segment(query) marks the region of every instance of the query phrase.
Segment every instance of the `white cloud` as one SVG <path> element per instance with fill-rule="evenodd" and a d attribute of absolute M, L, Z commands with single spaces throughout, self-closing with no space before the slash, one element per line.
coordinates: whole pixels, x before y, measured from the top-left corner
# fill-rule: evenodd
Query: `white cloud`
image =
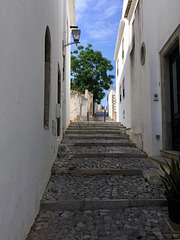
<path fill-rule="evenodd" d="M 118 10 L 117 5 L 113 5 L 109 7 L 105 10 L 104 14 L 105 18 L 108 18 L 114 15 L 117 11 Z"/>
<path fill-rule="evenodd" d="M 78 12 L 79 11 L 83 11 L 87 6 L 87 1 L 85 0 L 76 0 L 75 5 L 75 6 Z"/>
<path fill-rule="evenodd" d="M 95 8 L 98 9 L 104 8 L 107 4 L 107 0 L 103 0 L 99 1 L 96 1 L 96 3 Z"/>
<path fill-rule="evenodd" d="M 89 28 L 90 32 L 89 30 L 89 35 L 91 39 L 97 40 L 101 40 L 103 42 L 110 42 L 110 41 L 114 35 L 115 37 L 116 35 L 116 34 L 118 26 L 117 24 L 109 24 L 111 23 L 104 25 L 106 24 L 101 23 L 101 25 L 95 25 Z"/>
<path fill-rule="evenodd" d="M 120 19 L 120 15 L 122 4 L 122 0 L 76 0 L 76 22 L 81 29 L 86 33 L 85 35 L 89 42 L 93 40 L 94 41 L 109 42 L 109 41 L 112 37 L 117 36 L 118 27 Z"/>

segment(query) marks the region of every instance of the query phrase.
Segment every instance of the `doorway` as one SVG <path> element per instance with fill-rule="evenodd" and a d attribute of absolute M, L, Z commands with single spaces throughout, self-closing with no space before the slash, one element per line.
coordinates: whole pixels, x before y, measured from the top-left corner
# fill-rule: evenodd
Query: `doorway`
<path fill-rule="evenodd" d="M 171 54 L 169 57 L 170 78 L 170 89 L 171 109 L 171 113 L 172 133 L 172 146 L 173 150 L 175 150 L 180 151 L 180 78 L 180 70 L 179 63 L 180 65 L 179 58 L 179 45 Z"/>
<path fill-rule="evenodd" d="M 180 24 L 179 24 L 164 46 L 160 52 L 161 74 L 161 86 L 162 108 L 162 150 L 173 150 L 180 151 L 180 65 L 179 67 L 180 61 L 180 48 L 179 50 L 180 42 Z"/>

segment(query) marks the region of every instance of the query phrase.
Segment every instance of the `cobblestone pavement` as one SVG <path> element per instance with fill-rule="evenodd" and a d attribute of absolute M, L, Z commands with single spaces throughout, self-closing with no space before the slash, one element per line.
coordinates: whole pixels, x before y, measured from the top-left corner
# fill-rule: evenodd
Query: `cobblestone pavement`
<path fill-rule="evenodd" d="M 61 158 L 61 161 L 55 161 L 54 166 L 54 167 L 67 168 L 71 166 L 71 167 L 80 168 L 96 168 L 94 169 L 101 168 L 121 169 L 154 169 L 155 167 L 145 158 L 138 159 L 138 158 L 112 158 L 96 157 L 98 158 L 82 158 L 84 159 L 77 158 L 73 158 L 70 156 L 65 157 Z"/>
<path fill-rule="evenodd" d="M 111 175 L 90 176 L 80 175 L 66 175 L 68 174 L 62 175 L 57 174 L 52 176 L 45 193 L 43 200 L 48 200 L 52 201 L 56 200 L 73 199 L 82 199 L 86 198 L 91 199 L 127 199 L 131 198 L 146 199 L 153 199 L 164 198 L 162 189 L 163 188 L 151 185 L 147 182 L 146 182 L 142 176 L 126 176 L 126 177 L 118 175 L 117 176 Z"/>
<path fill-rule="evenodd" d="M 83 147 L 79 146 L 69 146 L 67 149 L 68 153 L 79 152 L 91 153 L 92 152 L 102 152 L 107 153 L 105 152 L 114 153 L 127 153 L 125 152 L 134 153 L 143 153 L 140 150 L 135 147 L 123 147 L 107 146 L 85 146 L 87 147 L 81 146 Z"/>
<path fill-rule="evenodd" d="M 167 208 L 149 207 L 147 208 L 130 208 L 115 210 L 98 210 L 92 211 L 88 210 L 82 211 L 41 211 L 32 229 L 32 231 L 27 240 L 89 240 L 135 240 L 139 239 L 144 240 L 168 240 L 172 239 L 172 236 L 167 225 L 165 221 L 165 217 L 167 214 Z"/>
<path fill-rule="evenodd" d="M 120 127 L 120 124 L 111 122 L 105 123 L 99 121 L 101 116 L 98 116 L 98 122 L 82 123 L 74 123 L 70 126 L 63 139 L 63 143 L 60 147 L 59 154 L 60 158 L 56 160 L 53 166 L 53 170 L 60 169 L 70 169 L 68 168 L 78 169 L 80 173 L 82 168 L 90 171 L 96 169 L 121 169 L 134 171 L 133 176 L 104 174 L 99 175 L 69 174 L 52 174 L 46 189 L 41 203 L 50 203 L 51 205 L 65 201 L 71 205 L 71 200 L 76 201 L 89 199 L 95 202 L 96 200 L 100 201 L 100 206 L 95 204 L 91 208 L 86 205 L 79 210 L 74 208 L 68 211 L 68 209 L 45 209 L 42 207 L 32 228 L 26 240 L 110 240 L 135 240 L 139 239 L 144 240 L 171 240 L 175 239 L 180 240 L 180 235 L 171 232 L 167 224 L 167 208 L 152 202 L 157 200 L 164 201 L 163 191 L 161 186 L 157 185 L 152 185 L 140 175 L 136 175 L 137 170 L 156 171 L 156 168 L 149 162 L 148 158 L 143 157 L 141 158 L 133 157 L 132 153 L 145 154 L 133 146 L 105 146 L 105 143 L 132 143 L 127 137 L 123 129 L 118 133 L 118 137 L 115 139 L 113 134 L 107 134 L 103 132 L 102 127 L 109 130 L 113 128 Z M 101 152 L 126 153 L 131 155 L 131 157 L 92 157 L 75 158 L 71 153 L 85 153 L 92 154 Z M 138 200 L 138 204 L 118 207 L 113 205 L 115 200 L 120 201 Z M 75 134 L 68 132 L 72 128 L 84 129 L 89 127 L 89 133 Z M 98 123 L 101 127 L 102 134 L 92 133 L 92 126 L 98 128 Z M 76 143 L 94 143 L 89 146 L 76 146 L 72 144 Z M 111 203 L 109 208 L 101 204 L 103 200 Z M 147 206 L 138 205 L 145 200 L 149 201 Z M 61 152 L 67 152 L 67 155 L 61 157 Z M 103 145 L 95 145 L 100 143 Z"/>

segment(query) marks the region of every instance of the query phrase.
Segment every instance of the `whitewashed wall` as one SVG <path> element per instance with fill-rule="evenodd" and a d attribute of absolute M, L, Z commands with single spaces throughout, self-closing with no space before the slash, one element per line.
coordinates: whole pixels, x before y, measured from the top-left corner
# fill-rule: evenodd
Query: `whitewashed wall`
<path fill-rule="evenodd" d="M 94 113 L 95 113 L 102 110 L 102 104 L 100 104 L 94 103 Z"/>
<path fill-rule="evenodd" d="M 85 97 L 88 101 L 88 105 L 87 112 L 89 112 L 89 117 L 92 118 L 93 116 L 93 94 L 86 89 L 85 92 Z"/>
<path fill-rule="evenodd" d="M 39 208 L 39 203 L 50 175 L 52 165 L 57 153 L 57 137 L 52 134 L 52 121 L 56 121 L 57 86 L 58 62 L 60 66 L 61 74 L 63 73 L 62 42 L 67 19 L 63 20 L 64 7 L 67 1 L 61 1 L 55 0 L 51 1 L 45 0 L 34 1 L 12 0 L 1 0 L 0 5 L 0 27 L 1 31 L 0 38 L 0 107 L 1 111 L 0 124 L 0 130 L 1 134 L 0 139 L 0 190 L 1 194 L 0 201 L 0 239 L 7 240 L 21 240 L 25 239 L 37 213 Z M 47 25 L 49 26 L 51 37 L 51 87 L 50 110 L 50 126 L 49 131 L 43 129 L 44 101 L 44 63 L 45 41 L 45 33 Z M 66 79 L 69 77 L 67 69 L 66 71 Z M 68 122 L 68 112 L 66 118 Z M 68 95 L 68 89 L 65 94 Z M 66 89 L 69 85 L 67 82 Z"/>
<path fill-rule="evenodd" d="M 110 118 L 115 120 L 116 110 L 116 103 L 114 102 L 116 94 L 116 87 L 111 87 L 108 93 L 108 113 Z"/>
<path fill-rule="evenodd" d="M 119 46 L 118 43 L 118 38 L 117 40 L 115 54 L 116 65 L 116 69 L 118 69 L 116 72 L 116 105 L 117 117 L 117 121 L 122 123 L 122 124 L 128 128 L 132 127 L 131 126 L 131 88 L 130 67 L 130 61 L 129 57 L 130 51 L 130 27 L 129 23 L 126 19 L 122 19 L 124 21 L 120 22 L 119 33 Z M 122 42 L 124 38 L 124 58 L 122 58 Z M 123 80 L 124 82 L 124 88 L 125 96 L 123 96 Z M 120 99 L 120 94 L 121 96 L 121 102 Z"/>
<path fill-rule="evenodd" d="M 180 0 L 174 0 L 170 1 L 166 0 L 151 1 L 145 0 L 132 0 L 132 6 L 129 11 L 128 17 L 125 20 L 125 26 L 120 36 L 122 38 L 124 33 L 127 38 L 128 47 L 131 52 L 127 53 L 127 58 L 120 68 L 120 75 L 116 82 L 117 90 L 117 104 L 119 101 L 119 86 L 121 83 L 121 77 L 129 80 L 130 84 L 127 90 L 129 93 L 128 101 L 130 101 L 130 115 L 131 138 L 135 141 L 139 148 L 143 149 L 145 151 L 150 155 L 158 155 L 162 147 L 162 121 L 161 84 L 160 51 L 173 33 L 180 24 L 179 18 Z M 146 47 L 145 65 L 141 65 L 141 48 L 143 42 Z M 134 26 L 135 32 L 135 45 L 133 51 L 131 49 L 132 23 L 135 18 Z M 119 111 L 118 120 L 123 122 L 120 111 L 124 108 L 119 105 L 120 107 L 117 106 L 117 111 Z M 121 45 L 116 46 L 117 48 L 115 52 L 116 60 L 118 59 L 117 50 L 121 53 Z M 124 0 L 123 17 L 126 9 L 127 0 Z M 158 94 L 159 98 L 159 101 L 154 101 L 154 94 Z M 129 109 L 129 102 L 123 106 L 127 109 Z M 160 138 L 155 137 L 159 134 Z M 137 8 L 135 3 L 138 3 Z"/>

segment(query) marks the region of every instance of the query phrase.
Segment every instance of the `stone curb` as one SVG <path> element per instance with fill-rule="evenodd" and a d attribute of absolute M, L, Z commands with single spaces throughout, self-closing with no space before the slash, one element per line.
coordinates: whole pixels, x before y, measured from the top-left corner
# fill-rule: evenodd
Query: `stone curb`
<path fill-rule="evenodd" d="M 84 208 L 85 202 L 84 200 L 62 200 L 60 201 L 56 201 L 42 202 L 40 205 L 40 210 L 51 211 L 68 210 L 66 211 L 77 210 L 82 210 Z"/>
<path fill-rule="evenodd" d="M 124 208 L 141 207 L 158 206 L 160 207 L 167 206 L 167 201 L 163 199 L 126 199 L 106 200 L 86 199 L 82 200 L 66 200 L 47 202 L 42 202 L 40 208 L 41 210 L 50 211 L 60 211 L 65 210 L 63 211 L 80 210 L 90 210 L 107 209 L 111 210 L 112 209 L 120 209 Z"/>
<path fill-rule="evenodd" d="M 137 154 L 121 153 L 76 153 L 60 152 L 62 153 L 58 153 L 58 157 L 63 157 L 68 155 L 69 156 L 73 156 L 75 158 L 93 158 L 100 157 L 107 158 L 111 157 L 118 158 L 146 158 L 147 156 L 148 155 L 141 153 L 143 154 Z"/>
<path fill-rule="evenodd" d="M 132 169 L 77 169 L 79 168 L 75 169 L 60 168 L 56 167 L 57 168 L 52 169 L 52 174 L 73 174 L 90 175 L 118 175 L 129 176 L 133 176 L 142 175 L 142 171 L 140 170 Z"/>
<path fill-rule="evenodd" d="M 167 205 L 167 201 L 162 199 L 126 199 L 108 200 L 98 200 L 86 199 L 85 202 L 85 209 L 91 210 L 104 209 L 116 209 L 123 208 L 138 207 L 142 207 L 157 206 L 161 206 L 159 207 L 165 206 Z"/>

